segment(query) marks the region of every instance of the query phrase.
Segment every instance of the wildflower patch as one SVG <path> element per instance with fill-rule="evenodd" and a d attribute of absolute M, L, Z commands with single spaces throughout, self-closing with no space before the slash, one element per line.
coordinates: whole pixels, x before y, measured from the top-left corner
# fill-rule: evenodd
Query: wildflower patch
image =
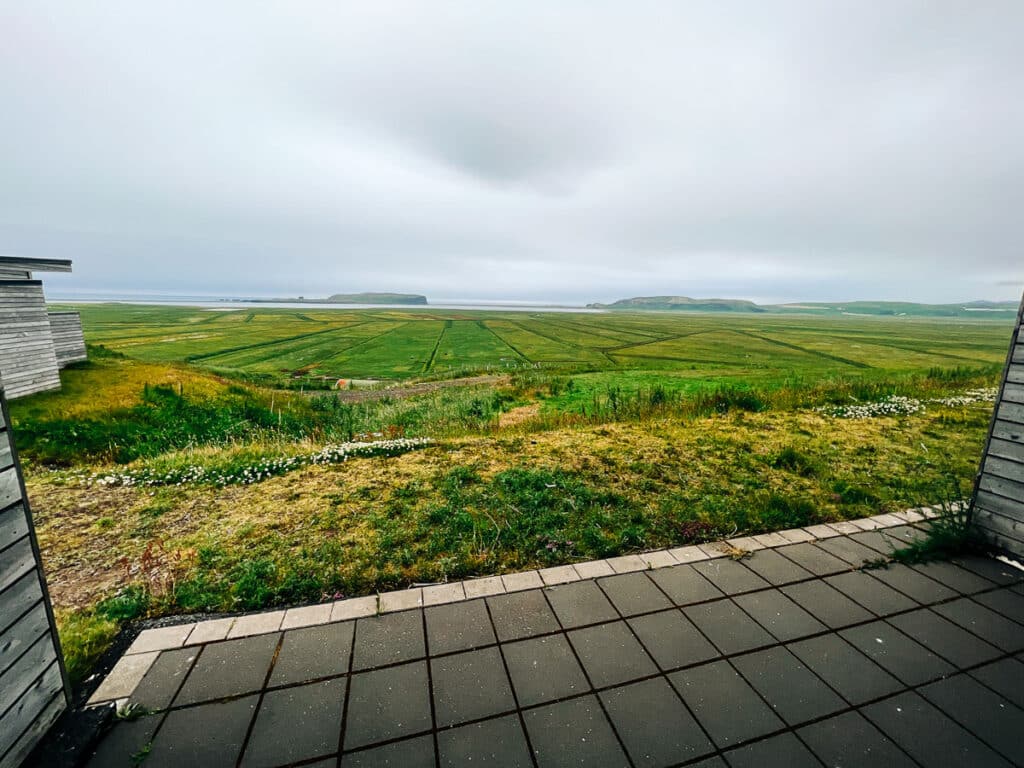
<path fill-rule="evenodd" d="M 269 457 L 227 465 L 213 466 L 192 464 L 185 466 L 159 469 L 151 467 L 72 475 L 72 479 L 85 486 L 134 486 L 145 487 L 193 484 L 212 485 L 217 487 L 254 484 L 273 477 L 280 476 L 305 466 L 343 463 L 350 458 L 395 456 L 427 447 L 435 441 L 429 438 L 400 438 L 365 442 L 349 442 L 331 445 L 312 453 L 287 456 Z"/>
<path fill-rule="evenodd" d="M 813 410 L 835 418 L 861 419 L 912 415 L 926 410 L 926 403 L 951 407 L 964 407 L 979 403 L 994 403 L 998 395 L 998 388 L 991 387 L 966 390 L 963 394 L 925 400 L 899 395 L 891 395 L 880 400 L 872 402 L 821 406 Z"/>

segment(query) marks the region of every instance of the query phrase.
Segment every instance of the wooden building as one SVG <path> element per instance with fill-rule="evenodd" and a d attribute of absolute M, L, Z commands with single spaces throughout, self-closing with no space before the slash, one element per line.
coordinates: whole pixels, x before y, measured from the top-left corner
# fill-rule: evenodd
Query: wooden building
<path fill-rule="evenodd" d="M 972 504 L 972 521 L 975 527 L 987 540 L 1005 550 L 1024 557 L 1024 332 L 1021 325 L 1024 320 L 1024 298 L 1011 341 L 1004 373 L 976 483 Z"/>
<path fill-rule="evenodd" d="M 0 768 L 17 768 L 61 713 L 69 706 L 71 693 L 41 563 L 30 511 L 15 448 L 8 429 L 9 420 L 3 384 L 0 380 Z"/>
<path fill-rule="evenodd" d="M 11 399 L 42 391 L 61 388 L 58 370 L 71 362 L 85 359 L 85 347 L 80 318 L 74 313 L 48 313 L 41 280 L 34 279 L 34 273 L 41 271 L 71 272 L 70 260 L 34 259 L 0 256 L 0 373 L 6 385 L 7 395 Z"/>

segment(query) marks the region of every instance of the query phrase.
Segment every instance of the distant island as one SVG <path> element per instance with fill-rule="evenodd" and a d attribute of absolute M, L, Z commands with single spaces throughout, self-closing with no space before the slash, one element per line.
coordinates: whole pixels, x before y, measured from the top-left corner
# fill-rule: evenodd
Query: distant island
<path fill-rule="evenodd" d="M 955 304 L 927 304 L 907 302 L 857 301 L 842 303 L 804 302 L 773 305 L 760 305 L 748 300 L 732 299 L 698 299 L 682 296 L 655 296 L 621 299 L 609 304 L 597 303 L 588 304 L 586 308 L 595 309 L 629 311 L 712 312 L 747 313 L 799 313 L 808 314 L 895 317 L 904 316 L 929 317 L 1003 317 L 1012 318 L 1019 308 L 1016 301 L 999 302 L 983 301 L 973 301 Z"/>
<path fill-rule="evenodd" d="M 241 301 L 253 303 L 298 303 L 321 304 L 348 304 L 411 305 L 424 306 L 428 304 L 427 297 L 423 295 L 415 294 L 380 292 L 362 292 L 349 294 L 334 294 L 326 298 L 308 298 L 303 296 L 286 298 L 258 298 L 228 299 L 224 301 Z"/>
<path fill-rule="evenodd" d="M 698 299 L 682 296 L 655 296 L 653 297 L 637 297 L 625 299 L 621 299 L 610 304 L 593 303 L 586 306 L 592 309 L 608 309 L 612 310 L 623 309 L 631 310 L 725 312 L 762 312 L 767 310 L 760 307 L 753 302 L 744 300 L 718 299 Z"/>

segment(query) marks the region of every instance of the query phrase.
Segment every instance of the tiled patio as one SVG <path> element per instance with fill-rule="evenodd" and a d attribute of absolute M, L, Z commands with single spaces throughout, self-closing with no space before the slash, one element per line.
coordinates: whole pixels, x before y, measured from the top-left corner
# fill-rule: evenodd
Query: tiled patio
<path fill-rule="evenodd" d="M 124 695 L 151 713 L 118 723 L 101 743 L 89 766 L 410 766 L 787 766 L 1006 766 L 1024 763 L 1024 571 L 989 557 L 925 565 L 858 569 L 922 533 L 903 517 L 884 516 L 855 526 L 791 532 L 733 542 L 758 551 L 737 561 L 708 546 L 503 579 L 481 580 L 387 597 L 169 628 L 143 634 L 94 699 Z"/>

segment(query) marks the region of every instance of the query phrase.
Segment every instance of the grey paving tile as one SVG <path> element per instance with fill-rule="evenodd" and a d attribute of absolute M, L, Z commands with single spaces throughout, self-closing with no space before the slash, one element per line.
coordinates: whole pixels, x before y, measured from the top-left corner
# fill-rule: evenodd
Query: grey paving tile
<path fill-rule="evenodd" d="M 768 590 L 734 597 L 734 601 L 777 639 L 784 642 L 820 632 L 826 631 L 826 627 L 778 590 Z"/>
<path fill-rule="evenodd" d="M 864 563 L 878 560 L 880 556 L 877 552 L 845 536 L 816 541 L 815 546 L 844 561 L 855 567 L 861 567 Z"/>
<path fill-rule="evenodd" d="M 907 685 L 917 685 L 954 672 L 953 666 L 882 620 L 840 631 L 841 636 L 895 677 Z"/>
<path fill-rule="evenodd" d="M 848 537 L 858 543 L 877 551 L 880 555 L 889 556 L 897 550 L 904 548 L 907 545 L 905 541 L 889 534 L 888 529 L 882 529 L 853 534 Z"/>
<path fill-rule="evenodd" d="M 995 658 L 1001 654 L 998 649 L 927 609 L 920 610 L 888 618 L 888 622 L 909 636 L 958 667 L 970 666 Z"/>
<path fill-rule="evenodd" d="M 784 648 L 778 647 L 737 657 L 732 660 L 734 665 L 747 680 L 789 725 L 796 725 L 837 711 L 846 707 L 845 702 L 812 672 L 795 656 Z"/>
<path fill-rule="evenodd" d="M 582 581 L 569 584 L 557 586 L 546 589 L 546 595 L 556 615 L 564 628 L 571 628 L 617 619 L 619 615 L 594 581 Z"/>
<path fill-rule="evenodd" d="M 731 768 L 819 768 L 819 760 L 791 733 L 785 733 L 724 753 Z"/>
<path fill-rule="evenodd" d="M 1024 712 L 968 675 L 961 674 L 921 688 L 918 692 L 946 714 L 1015 764 L 1024 765 L 1024 739 L 1020 738 L 1024 730 Z"/>
<path fill-rule="evenodd" d="M 153 663 L 133 692 L 130 698 L 131 703 L 149 710 L 161 710 L 169 707 L 174 697 L 188 673 L 199 652 L 199 648 L 193 647 L 162 652 Z"/>
<path fill-rule="evenodd" d="M 729 768 L 722 758 L 715 756 L 717 757 L 711 757 L 696 763 L 691 763 L 687 765 L 687 768 Z"/>
<path fill-rule="evenodd" d="M 366 750 L 343 755 L 341 762 L 342 768 L 433 768 L 436 764 L 433 737 L 429 735 L 404 740 Z"/>
<path fill-rule="evenodd" d="M 183 686 L 174 701 L 175 706 L 219 699 L 260 690 L 263 686 L 279 640 L 279 633 L 275 633 L 205 645 L 202 650 Z"/>
<path fill-rule="evenodd" d="M 835 633 L 792 643 L 786 647 L 798 658 L 849 702 L 858 705 L 903 690 L 903 684 Z"/>
<path fill-rule="evenodd" d="M 499 640 L 505 642 L 557 631 L 559 625 L 541 590 L 531 590 L 486 598 Z"/>
<path fill-rule="evenodd" d="M 152 747 L 144 761 L 145 768 L 179 768 L 183 765 L 206 766 L 234 765 L 239 757 L 248 728 L 256 709 L 258 696 L 250 696 L 223 703 L 214 703 L 172 711 L 167 716 L 153 742 Z"/>
<path fill-rule="evenodd" d="M 88 768 L 138 768 L 156 729 L 162 718 L 158 716 L 149 716 L 131 720 L 116 721 L 111 730 L 104 735 L 94 750 L 87 764 Z"/>
<path fill-rule="evenodd" d="M 496 639 L 484 600 L 474 600 L 430 607 L 425 610 L 428 643 L 431 655 L 471 649 L 496 643 Z"/>
<path fill-rule="evenodd" d="M 878 728 L 922 765 L 929 766 L 970 766 L 977 768 L 984 766 L 1002 767 L 1010 764 L 961 727 L 915 693 L 907 692 L 866 707 L 861 711 Z"/>
<path fill-rule="evenodd" d="M 633 618 L 628 621 L 634 632 L 662 670 L 673 669 L 709 660 L 720 655 L 717 650 L 678 609 Z"/>
<path fill-rule="evenodd" d="M 461 768 L 466 765 L 499 768 L 526 768 L 532 765 L 529 748 L 518 715 L 509 715 L 438 732 L 438 750 L 442 768 Z"/>
<path fill-rule="evenodd" d="M 417 609 L 378 616 L 362 618 L 356 621 L 353 670 L 360 670 L 417 659 L 425 656 L 425 646 L 421 612 Z"/>
<path fill-rule="evenodd" d="M 645 572 L 635 572 L 597 580 L 599 585 L 614 605 L 623 616 L 630 616 L 670 608 L 672 604 L 662 591 L 654 584 Z"/>
<path fill-rule="evenodd" d="M 1011 620 L 968 598 L 961 598 L 954 601 L 935 606 L 931 609 L 938 614 L 980 637 L 1004 651 L 1013 652 L 1024 650 L 1024 627 Z"/>
<path fill-rule="evenodd" d="M 813 616 L 830 628 L 835 629 L 847 626 L 874 618 L 872 614 L 823 581 L 812 581 L 781 587 L 784 593 Z"/>
<path fill-rule="evenodd" d="M 353 675 L 349 681 L 350 689 L 344 746 L 345 750 L 393 739 L 431 729 L 430 697 L 426 661 L 418 661 L 393 667 Z"/>
<path fill-rule="evenodd" d="M 891 741 L 860 714 L 856 712 L 849 712 L 800 728 L 797 732 L 800 737 L 821 760 L 827 766 L 839 766 L 846 768 L 913 768 L 916 764 Z"/>
<path fill-rule="evenodd" d="M 850 564 L 821 549 L 810 543 L 802 543 L 775 549 L 777 553 L 793 561 L 814 575 L 823 576 L 850 570 Z"/>
<path fill-rule="evenodd" d="M 873 569 L 870 575 L 922 604 L 929 604 L 955 597 L 958 593 L 912 568 L 902 564 L 890 564 L 883 568 Z"/>
<path fill-rule="evenodd" d="M 939 582 L 953 590 L 965 594 L 971 594 L 993 588 L 994 583 L 968 570 L 949 562 L 940 561 L 913 565 L 913 569 Z"/>
<path fill-rule="evenodd" d="M 827 577 L 826 582 L 859 604 L 878 616 L 886 616 L 918 607 L 916 602 L 862 571 L 855 571 Z"/>
<path fill-rule="evenodd" d="M 720 600 L 713 602 L 690 606 L 684 609 L 684 613 L 719 650 L 726 655 L 750 650 L 775 643 L 775 639 L 763 628 L 730 600 Z"/>
<path fill-rule="evenodd" d="M 692 567 L 698 571 L 724 593 L 730 595 L 770 587 L 769 583 L 741 563 L 725 557 L 695 563 Z"/>
<path fill-rule="evenodd" d="M 969 673 L 977 679 L 1024 710 L 1024 662 L 1013 658 L 1006 658 L 973 670 Z"/>
<path fill-rule="evenodd" d="M 444 727 L 487 717 L 514 710 L 515 703 L 500 652 L 496 647 L 430 659 L 437 727 Z"/>
<path fill-rule="evenodd" d="M 523 715 L 539 768 L 559 768 L 584 765 L 617 766 L 629 766 L 628 761 L 599 705 L 596 696 L 587 696 L 530 710 Z"/>
<path fill-rule="evenodd" d="M 653 674 L 659 670 L 624 621 L 568 632 L 568 637 L 594 687 L 599 688 L 623 683 Z"/>
<path fill-rule="evenodd" d="M 785 725 L 727 661 L 718 661 L 709 664 L 680 671 L 669 675 L 670 681 L 718 747 L 727 747 L 780 729 Z"/>
<path fill-rule="evenodd" d="M 507 663 L 510 677 L 520 705 L 529 706 L 580 693 L 590 688 L 566 638 L 560 634 L 515 642 L 503 646 L 502 651 Z"/>
<path fill-rule="evenodd" d="M 286 631 L 271 676 L 270 685 L 275 686 L 304 682 L 347 673 L 352 649 L 354 622 L 344 622 L 309 627 Z"/>
<path fill-rule="evenodd" d="M 1005 588 L 975 595 L 973 600 L 1002 615 L 1021 624 L 1024 624 L 1024 596 L 1009 588 Z"/>
<path fill-rule="evenodd" d="M 1024 573 L 992 557 L 969 555 L 950 559 L 952 563 L 960 567 L 968 570 L 996 584 L 1003 586 L 1010 586 L 1024 582 Z"/>
<path fill-rule="evenodd" d="M 899 548 L 904 548 L 912 544 L 920 542 L 924 540 L 926 536 L 925 532 L 917 527 L 909 525 L 901 525 L 885 529 L 885 533 L 896 542 Z"/>
<path fill-rule="evenodd" d="M 756 552 L 750 557 L 743 560 L 744 565 L 749 568 L 771 584 L 776 586 L 811 578 L 814 574 L 772 549 L 764 549 Z"/>
<path fill-rule="evenodd" d="M 266 768 L 328 755 L 338 751 L 346 682 L 345 677 L 268 692 L 263 697 L 242 762 L 242 768 Z"/>
<path fill-rule="evenodd" d="M 714 747 L 672 688 L 662 677 L 604 691 L 600 697 L 613 724 L 635 766 L 642 768 L 660 768 L 696 758 L 714 752 Z"/>
<path fill-rule="evenodd" d="M 677 606 L 682 606 L 722 597 L 723 593 L 690 565 L 682 565 L 674 567 L 659 569 L 652 572 L 650 576 Z"/>

